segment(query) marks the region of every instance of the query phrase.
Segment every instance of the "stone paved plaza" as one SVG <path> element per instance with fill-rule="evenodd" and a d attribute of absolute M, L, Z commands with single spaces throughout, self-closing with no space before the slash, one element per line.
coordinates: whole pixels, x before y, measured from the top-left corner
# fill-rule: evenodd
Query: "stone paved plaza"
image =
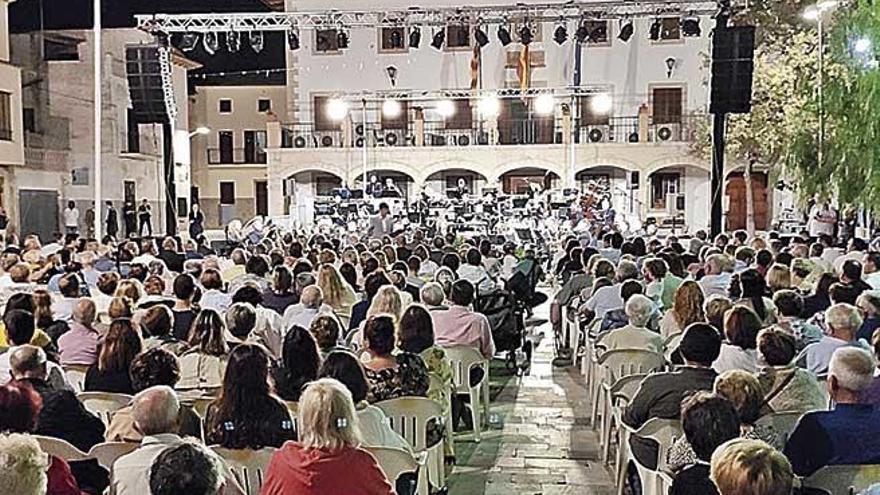
<path fill-rule="evenodd" d="M 600 460 L 598 436 L 589 425 L 588 395 L 583 379 L 574 368 L 554 368 L 551 363 L 553 356 L 552 330 L 549 323 L 542 323 L 533 330 L 537 344 L 530 371 L 524 377 L 517 377 L 493 367 L 492 396 L 490 419 L 491 427 L 478 445 L 462 433 L 456 440 L 458 463 L 449 482 L 449 493 L 453 495 L 480 494 L 604 495 L 614 493 L 613 477 Z"/>

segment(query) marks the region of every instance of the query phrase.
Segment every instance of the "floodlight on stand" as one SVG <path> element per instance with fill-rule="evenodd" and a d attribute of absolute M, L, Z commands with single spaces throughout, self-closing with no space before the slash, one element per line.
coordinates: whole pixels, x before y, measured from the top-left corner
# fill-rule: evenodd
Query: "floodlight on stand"
<path fill-rule="evenodd" d="M 520 40 L 521 44 L 525 45 L 529 45 L 533 41 L 534 37 L 533 33 L 531 29 L 528 25 L 524 25 L 519 32 Z"/>
<path fill-rule="evenodd" d="M 575 33 L 575 37 L 578 43 L 584 43 L 590 35 L 589 31 L 585 22 L 582 22 L 579 26 Z"/>
<path fill-rule="evenodd" d="M 445 28 L 441 28 L 434 34 L 431 42 L 431 46 L 437 50 L 441 50 L 445 41 Z"/>
<path fill-rule="evenodd" d="M 437 103 L 436 109 L 440 116 L 446 119 L 450 118 L 455 115 L 455 105 L 453 101 L 448 99 L 446 100 L 442 100 Z"/>
<path fill-rule="evenodd" d="M 338 121 L 343 120 L 346 116 L 348 112 L 348 104 L 344 100 L 337 98 L 333 98 L 328 101 L 326 105 L 326 114 L 331 120 Z"/>
<path fill-rule="evenodd" d="M 487 96 L 482 98 L 478 101 L 477 108 L 478 112 L 483 119 L 491 119 L 497 117 L 500 112 L 500 108 L 501 106 L 500 101 L 497 96 Z"/>
<path fill-rule="evenodd" d="M 681 32 L 683 37 L 697 37 L 701 35 L 701 30 L 700 21 L 698 17 L 689 17 L 681 20 Z"/>
<path fill-rule="evenodd" d="M 203 36 L 203 47 L 206 53 L 210 55 L 214 55 L 219 48 L 219 40 L 217 32 L 206 32 Z"/>
<path fill-rule="evenodd" d="M 399 117 L 402 111 L 402 107 L 400 102 L 396 100 L 392 99 L 388 99 L 383 102 L 382 107 L 382 112 L 383 116 L 387 118 L 392 119 Z"/>
<path fill-rule="evenodd" d="M 415 49 L 419 48 L 421 40 L 421 31 L 419 27 L 413 27 L 410 32 L 409 39 L 409 47 Z"/>
<path fill-rule="evenodd" d="M 633 36 L 634 32 L 633 20 L 629 20 L 625 22 L 621 21 L 620 31 L 618 37 L 621 41 L 626 42 Z"/>
<path fill-rule="evenodd" d="M 591 107 L 594 112 L 598 114 L 603 115 L 609 114 L 612 108 L 613 102 L 611 96 L 607 93 L 599 93 L 592 96 L 591 101 Z"/>
<path fill-rule="evenodd" d="M 508 28 L 504 25 L 500 25 L 497 31 L 497 37 L 502 46 L 508 46 L 512 41 L 512 37 Z"/>
<path fill-rule="evenodd" d="M 489 39 L 486 33 L 482 27 L 477 26 L 474 31 L 474 38 L 478 45 L 482 48 L 489 44 Z"/>
<path fill-rule="evenodd" d="M 555 110 L 555 100 L 552 94 L 541 94 L 535 98 L 534 103 L 534 111 L 539 115 L 545 116 L 553 114 Z"/>
<path fill-rule="evenodd" d="M 230 53 L 235 53 L 239 51 L 241 44 L 240 33 L 236 31 L 230 31 L 226 33 L 227 48 Z"/>
<path fill-rule="evenodd" d="M 294 29 L 289 29 L 287 32 L 287 42 L 289 50 L 294 51 L 300 49 L 300 41 L 298 32 Z"/>
<path fill-rule="evenodd" d="M 650 40 L 654 41 L 658 41 L 660 38 L 662 28 L 662 24 L 659 18 L 654 20 L 650 27 L 649 32 L 649 36 Z"/>
<path fill-rule="evenodd" d="M 204 126 L 200 126 L 195 129 L 194 134 L 197 135 L 205 135 L 210 134 L 211 131 L 209 127 Z"/>
<path fill-rule="evenodd" d="M 199 40 L 199 33 L 194 33 L 188 32 L 182 34 L 178 43 L 178 47 L 185 52 L 190 52 L 194 50 Z"/>
<path fill-rule="evenodd" d="M 264 37 L 262 31 L 250 31 L 249 34 L 249 43 L 252 49 L 257 53 L 261 52 L 264 46 Z"/>
<path fill-rule="evenodd" d="M 554 32 L 554 41 L 560 45 L 564 44 L 567 39 L 568 34 L 566 26 L 563 24 L 559 24 L 556 28 Z"/>
<path fill-rule="evenodd" d="M 345 30 L 340 28 L 337 32 L 337 48 L 344 49 L 348 48 L 349 44 L 349 35 Z"/>

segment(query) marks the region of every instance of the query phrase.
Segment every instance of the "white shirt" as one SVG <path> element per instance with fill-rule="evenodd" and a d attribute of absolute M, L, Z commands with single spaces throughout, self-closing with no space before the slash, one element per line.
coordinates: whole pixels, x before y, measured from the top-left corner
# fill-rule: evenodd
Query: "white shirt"
<path fill-rule="evenodd" d="M 880 270 L 863 276 L 863 280 L 868 284 L 875 290 L 880 290 Z"/>
<path fill-rule="evenodd" d="M 745 350 L 739 347 L 723 342 L 719 356 L 711 367 L 719 374 L 731 370 L 743 370 L 752 373 L 758 372 L 757 361 L 757 351 L 754 349 Z"/>
<path fill-rule="evenodd" d="M 331 306 L 323 304 L 319 309 L 307 308 L 301 303 L 287 307 L 282 318 L 282 323 L 283 327 L 282 334 L 286 334 L 289 329 L 296 325 L 308 330 L 313 320 L 320 314 L 334 314 Z"/>
<path fill-rule="evenodd" d="M 823 208 L 821 204 L 816 204 L 810 209 L 808 222 L 809 232 L 812 237 L 816 237 L 823 234 L 833 235 L 834 227 L 837 220 L 837 215 L 835 211 L 826 206 Z"/>
<path fill-rule="evenodd" d="M 46 361 L 47 376 L 46 381 L 53 389 L 58 390 L 64 389 L 73 390 L 68 382 L 61 366 L 51 361 Z M 11 346 L 7 351 L 0 355 L 0 384 L 5 384 L 13 378 L 11 371 L 10 358 L 11 354 L 16 348 Z"/>
<path fill-rule="evenodd" d="M 608 311 L 616 309 L 622 308 L 624 304 L 620 294 L 621 283 L 599 288 L 587 301 L 586 305 L 588 309 L 595 313 L 595 318 L 602 318 Z"/>
<path fill-rule="evenodd" d="M 706 298 L 712 295 L 716 295 L 727 296 L 732 274 L 728 272 L 724 272 L 714 275 L 706 275 L 699 280 L 698 282 Z"/>
<path fill-rule="evenodd" d="M 502 258 L 501 277 L 506 280 L 510 278 L 513 274 L 515 269 L 519 262 L 516 256 L 508 254 Z"/>
<path fill-rule="evenodd" d="M 489 276 L 486 270 L 481 266 L 476 266 L 468 264 L 464 264 L 459 267 L 457 274 L 461 278 L 467 280 L 473 284 L 478 293 L 488 293 L 494 291 L 496 288 L 495 284 Z"/>
<path fill-rule="evenodd" d="M 72 319 L 72 315 L 74 308 L 78 302 L 78 298 L 69 298 L 65 297 L 56 301 L 51 304 L 51 310 L 56 319 L 68 322 Z"/>
<path fill-rule="evenodd" d="M 222 315 L 222 314 L 226 312 L 232 303 L 232 299 L 230 295 L 215 289 L 211 289 L 205 291 L 200 300 L 200 306 L 204 309 L 213 309 Z"/>
<path fill-rule="evenodd" d="M 364 446 L 375 447 L 397 448 L 408 452 L 412 452 L 412 448 L 407 441 L 394 431 L 391 427 L 388 419 L 382 410 L 375 406 L 371 405 L 365 407 L 357 411 L 359 426 Z"/>
<path fill-rule="evenodd" d="M 66 227 L 78 227 L 79 211 L 77 208 L 65 208 L 63 215 L 64 219 L 64 223 Z"/>

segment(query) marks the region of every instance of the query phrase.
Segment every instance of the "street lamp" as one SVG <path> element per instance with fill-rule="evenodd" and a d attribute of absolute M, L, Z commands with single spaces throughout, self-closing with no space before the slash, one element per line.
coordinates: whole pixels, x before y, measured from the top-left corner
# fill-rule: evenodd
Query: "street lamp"
<path fill-rule="evenodd" d="M 838 0 L 823 0 L 814 5 L 809 7 L 803 12 L 803 16 L 806 20 L 817 23 L 818 39 L 818 82 L 817 89 L 819 130 L 817 156 L 818 164 L 822 166 L 824 155 L 825 129 L 824 100 L 823 94 L 824 72 L 824 26 L 826 14 L 835 8 L 838 4 Z"/>
<path fill-rule="evenodd" d="M 211 132 L 210 128 L 209 128 L 205 126 L 199 126 L 193 131 L 189 132 L 189 137 L 191 138 L 197 135 L 206 135 L 210 133 Z"/>

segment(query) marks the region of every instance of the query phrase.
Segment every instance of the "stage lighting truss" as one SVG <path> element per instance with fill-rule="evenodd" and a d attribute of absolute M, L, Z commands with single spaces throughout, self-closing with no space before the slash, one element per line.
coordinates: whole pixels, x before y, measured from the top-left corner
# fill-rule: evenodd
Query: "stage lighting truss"
<path fill-rule="evenodd" d="M 264 37 L 262 31 L 251 31 L 248 36 L 250 45 L 253 50 L 257 53 L 261 52 L 264 46 Z"/>
<path fill-rule="evenodd" d="M 287 31 L 287 39 L 288 49 L 292 51 L 298 50 L 300 47 L 300 41 L 298 29 L 292 28 Z"/>
<path fill-rule="evenodd" d="M 199 41 L 200 37 L 198 33 L 192 33 L 188 32 L 181 35 L 177 46 L 184 52 L 190 52 L 194 50 L 197 45 Z"/>
<path fill-rule="evenodd" d="M 227 48 L 230 53 L 235 53 L 239 51 L 241 46 L 241 40 L 239 31 L 229 30 L 226 36 Z"/>

